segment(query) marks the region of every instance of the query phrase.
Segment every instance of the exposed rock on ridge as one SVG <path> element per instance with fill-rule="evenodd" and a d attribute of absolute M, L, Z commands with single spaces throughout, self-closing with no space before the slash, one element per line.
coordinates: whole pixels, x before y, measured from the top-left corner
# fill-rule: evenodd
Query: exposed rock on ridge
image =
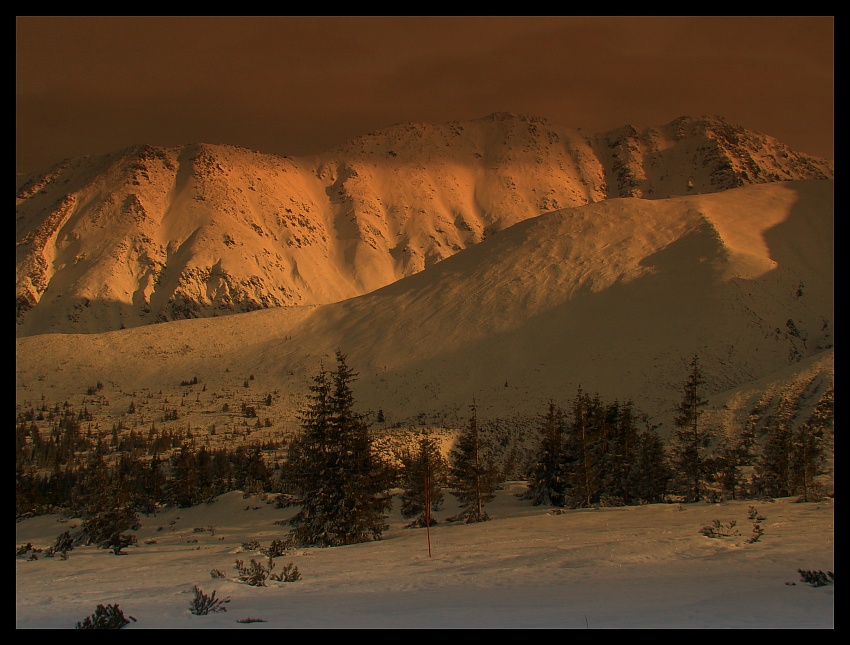
<path fill-rule="evenodd" d="M 502 113 L 473 121 L 442 124 L 403 124 L 358 138 L 337 149 L 314 157 L 286 158 L 229 146 L 193 144 L 173 148 L 135 147 L 108 155 L 64 161 L 19 187 L 16 196 L 16 331 L 19 336 L 51 331 L 89 333 L 185 318 L 209 317 L 273 307 L 324 304 L 364 294 L 414 274 L 514 224 L 549 211 L 621 197 L 653 199 L 721 191 L 740 186 L 786 180 L 834 178 L 832 162 L 796 153 L 771 137 L 712 118 L 680 118 L 664 126 L 644 128 L 629 126 L 601 135 L 554 126 L 543 119 Z"/>

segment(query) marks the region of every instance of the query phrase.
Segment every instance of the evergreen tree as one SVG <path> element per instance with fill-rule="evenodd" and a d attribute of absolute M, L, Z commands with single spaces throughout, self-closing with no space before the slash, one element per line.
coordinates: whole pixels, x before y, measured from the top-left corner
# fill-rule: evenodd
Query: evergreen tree
<path fill-rule="evenodd" d="M 572 415 L 573 419 L 568 432 L 567 447 L 571 461 L 568 478 L 571 485 L 567 494 L 569 507 L 590 507 L 598 502 L 603 488 L 602 468 L 604 411 L 598 396 L 591 397 L 580 388 L 573 402 Z"/>
<path fill-rule="evenodd" d="M 409 527 L 432 525 L 437 523 L 430 512 L 439 510 L 444 500 L 443 489 L 447 484 L 448 467 L 445 459 L 440 451 L 439 446 L 430 436 L 424 434 L 420 437 L 415 451 L 407 451 L 401 454 L 403 491 L 400 495 L 400 512 L 405 519 L 416 518 Z"/>
<path fill-rule="evenodd" d="M 622 404 L 617 401 L 606 407 L 605 424 L 607 431 L 606 448 L 602 455 L 601 470 L 604 474 L 604 495 L 625 504 L 631 504 L 636 500 L 632 486 L 632 479 L 635 466 L 639 438 L 635 421 L 634 403 L 630 400 Z"/>
<path fill-rule="evenodd" d="M 684 495 L 688 501 L 699 501 L 702 497 L 702 493 L 707 475 L 706 451 L 712 437 L 713 433 L 701 423 L 701 417 L 708 402 L 702 396 L 703 376 L 695 354 L 690 364 L 690 370 L 684 388 L 683 398 L 678 408 L 678 416 L 673 420 L 676 427 L 672 449 L 672 462 L 676 475 L 679 479 Z"/>
<path fill-rule="evenodd" d="M 234 475 L 236 488 L 250 492 L 259 493 L 269 488 L 271 484 L 271 472 L 263 457 L 261 447 L 255 445 L 249 449 L 244 446 L 239 446 L 236 450 L 234 456 Z"/>
<path fill-rule="evenodd" d="M 566 472 L 565 474 L 564 427 L 563 412 L 550 400 L 548 411 L 542 422 L 540 444 L 536 461 L 529 476 L 529 490 L 524 494 L 525 499 L 530 499 L 535 506 L 545 504 L 562 508 L 565 504 Z"/>
<path fill-rule="evenodd" d="M 786 423 L 780 423 L 768 432 L 765 443 L 754 467 L 753 490 L 756 494 L 772 497 L 783 497 L 790 496 L 793 492 L 791 471 L 792 431 Z"/>
<path fill-rule="evenodd" d="M 195 462 L 195 453 L 191 446 L 183 443 L 178 453 L 171 458 L 171 467 L 172 475 L 165 485 L 167 499 L 169 503 L 182 507 L 190 507 L 204 500 L 204 497 L 199 487 L 198 474 Z"/>
<path fill-rule="evenodd" d="M 706 470 L 712 473 L 714 481 L 720 484 L 723 493 L 733 499 L 737 499 L 745 493 L 745 483 L 741 468 L 743 464 L 746 447 L 739 442 L 733 442 L 730 438 L 722 436 L 712 457 L 706 459 Z"/>
<path fill-rule="evenodd" d="M 822 497 L 822 487 L 816 482 L 816 478 L 824 472 L 825 457 L 824 434 L 820 428 L 814 427 L 811 422 L 807 421 L 798 427 L 793 437 L 793 448 L 791 466 L 796 493 L 801 495 L 804 501 L 819 501 Z"/>
<path fill-rule="evenodd" d="M 805 501 L 820 499 L 821 494 L 815 480 L 817 476 L 823 473 L 825 454 L 823 442 L 823 431 L 819 428 L 813 428 L 811 423 L 806 421 L 795 430 L 785 423 L 781 423 L 770 431 L 761 454 L 754 468 L 753 489 L 758 494 L 774 497 L 785 497 L 797 494 L 802 496 Z"/>
<path fill-rule="evenodd" d="M 104 461 L 102 453 L 98 451 L 92 457 L 81 478 L 79 499 L 81 503 L 82 529 L 79 540 L 103 548 L 111 548 L 116 555 L 123 553 L 123 548 L 137 542 L 135 535 L 125 533 L 129 530 L 138 530 L 141 525 L 134 506 L 131 492 L 124 483 L 110 473 Z"/>
<path fill-rule="evenodd" d="M 486 521 L 490 519 L 483 507 L 494 498 L 499 478 L 498 470 L 491 460 L 486 459 L 482 449 L 476 407 L 473 401 L 471 408 L 472 413 L 466 432 L 462 434 L 450 455 L 450 481 L 453 488 L 451 492 L 457 499 L 462 511 L 448 521 L 463 521 L 467 523 Z"/>
<path fill-rule="evenodd" d="M 634 466 L 630 475 L 630 497 L 632 501 L 651 503 L 662 502 L 667 492 L 672 473 L 668 463 L 668 456 L 663 442 L 653 428 L 649 428 L 638 434 Z"/>
<path fill-rule="evenodd" d="M 364 415 L 355 412 L 351 384 L 357 376 L 346 366 L 345 355 L 337 350 L 337 370 L 330 375 L 321 367 L 311 387 L 307 405 L 301 416 L 302 434 L 291 444 L 289 479 L 296 492 L 294 503 L 300 505 L 300 511 L 290 520 L 292 541 L 303 546 L 331 547 L 381 539 L 383 531 L 387 528 L 385 512 L 392 506 L 389 471 L 374 453 Z"/>
<path fill-rule="evenodd" d="M 144 486 L 147 493 L 155 503 L 164 501 L 164 489 L 167 481 L 163 466 L 163 462 L 157 451 L 151 457 L 144 475 Z"/>

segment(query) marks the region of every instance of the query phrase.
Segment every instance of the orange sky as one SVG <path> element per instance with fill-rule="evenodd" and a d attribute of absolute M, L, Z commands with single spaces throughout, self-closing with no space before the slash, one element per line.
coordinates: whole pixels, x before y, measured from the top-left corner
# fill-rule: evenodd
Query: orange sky
<path fill-rule="evenodd" d="M 17 17 L 16 22 L 16 170 L 37 172 L 66 157 L 109 152 L 138 143 L 168 146 L 194 142 L 233 144 L 280 155 L 299 155 L 326 150 L 351 138 L 404 121 L 441 122 L 479 118 L 498 110 L 545 117 L 559 125 L 603 132 L 626 124 L 659 125 L 684 115 L 720 115 L 732 122 L 776 137 L 796 150 L 830 158 L 834 157 L 834 17 L 146 17 Z"/>

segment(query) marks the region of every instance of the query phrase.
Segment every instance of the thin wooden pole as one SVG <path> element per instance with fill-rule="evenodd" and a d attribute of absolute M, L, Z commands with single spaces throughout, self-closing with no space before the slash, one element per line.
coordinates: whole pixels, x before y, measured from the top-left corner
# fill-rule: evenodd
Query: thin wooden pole
<path fill-rule="evenodd" d="M 430 534 L 430 461 L 426 461 L 425 482 L 425 515 L 426 531 L 428 546 L 429 558 L 432 557 Z M 430 454 L 425 458 L 430 460 Z"/>

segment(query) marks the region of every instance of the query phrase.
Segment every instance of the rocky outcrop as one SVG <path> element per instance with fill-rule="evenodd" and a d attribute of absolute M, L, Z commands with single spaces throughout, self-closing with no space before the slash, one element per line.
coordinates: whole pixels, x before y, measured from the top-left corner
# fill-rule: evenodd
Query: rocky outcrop
<path fill-rule="evenodd" d="M 270 307 L 325 304 L 367 293 L 425 269 L 521 221 L 550 211 L 617 198 L 656 199 L 721 191 L 749 184 L 834 177 L 832 162 L 796 153 L 771 137 L 730 124 L 719 118 L 685 117 L 657 127 L 626 126 L 602 135 L 559 127 L 537 117 L 499 113 L 478 120 L 440 124 L 409 123 L 359 137 L 337 149 L 309 158 L 280 157 L 231 146 L 193 144 L 172 148 L 137 146 L 105 156 L 67 160 L 22 184 L 16 194 L 16 319 L 18 336 L 48 332 L 98 332 L 184 318 L 209 317 Z"/>

